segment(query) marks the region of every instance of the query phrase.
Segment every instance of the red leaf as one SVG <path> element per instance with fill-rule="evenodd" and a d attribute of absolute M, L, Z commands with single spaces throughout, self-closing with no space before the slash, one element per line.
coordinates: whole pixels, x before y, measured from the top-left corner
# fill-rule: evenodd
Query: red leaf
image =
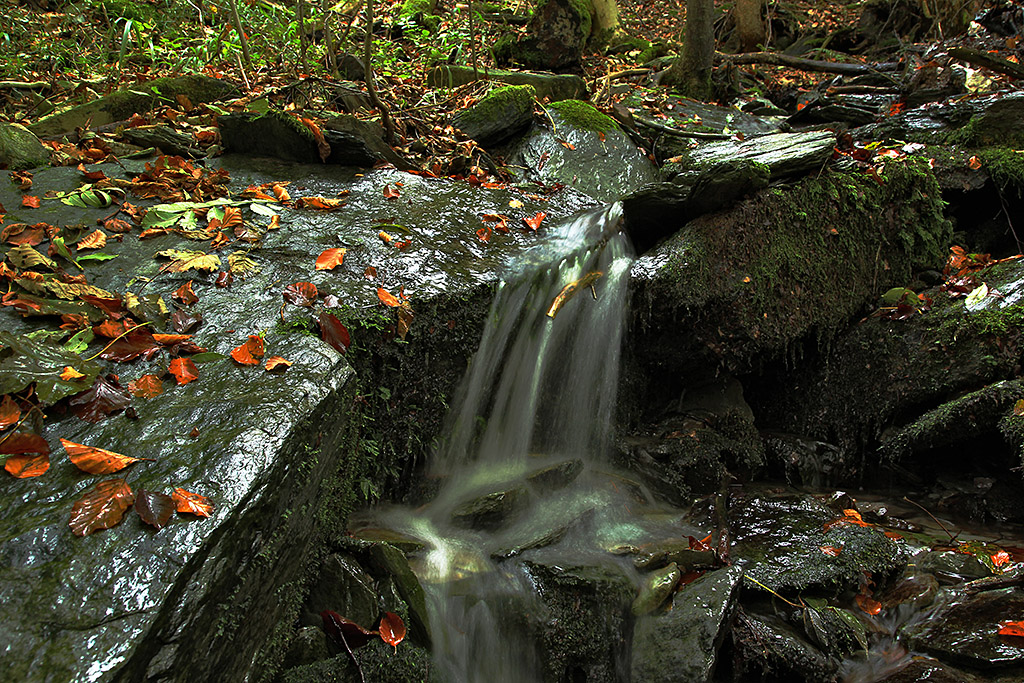
<path fill-rule="evenodd" d="M 392 188 L 390 184 L 384 186 L 383 193 L 384 198 L 393 199 L 400 197 L 400 193 L 397 188 Z"/>
<path fill-rule="evenodd" d="M 130 488 L 122 478 L 100 482 L 73 505 L 69 523 L 73 533 L 79 536 L 85 536 L 101 529 L 111 528 L 121 522 L 125 512 L 133 503 L 134 497 Z"/>
<path fill-rule="evenodd" d="M 142 521 L 160 530 L 167 523 L 175 510 L 175 504 L 173 498 L 166 494 L 145 490 L 140 488 L 137 492 L 134 507 Z"/>
<path fill-rule="evenodd" d="M 173 330 L 180 334 L 187 333 L 197 325 L 202 322 L 203 318 L 202 314 L 197 312 L 189 312 L 182 310 L 177 310 L 171 317 L 171 322 Z"/>
<path fill-rule="evenodd" d="M 386 612 L 379 625 L 379 633 L 383 641 L 395 647 L 406 637 L 406 628 L 404 623 L 398 614 L 391 612 Z"/>
<path fill-rule="evenodd" d="M 233 280 L 233 274 L 227 271 L 223 271 L 219 273 L 215 283 L 218 288 L 226 288 L 230 286 Z"/>
<path fill-rule="evenodd" d="M 483 242 L 488 242 L 490 238 L 492 230 L 489 226 L 480 227 L 476 232 L 477 237 Z"/>
<path fill-rule="evenodd" d="M 197 516 L 205 517 L 209 517 L 213 510 L 214 506 L 207 498 L 199 494 L 193 493 L 181 488 L 175 488 L 172 494 L 172 497 L 175 503 L 177 512 L 193 514 Z"/>
<path fill-rule="evenodd" d="M 170 373 L 174 376 L 178 385 L 183 386 L 194 380 L 198 379 L 198 371 L 193 361 L 188 358 L 176 358 L 170 362 L 168 369 Z"/>
<path fill-rule="evenodd" d="M 994 566 L 1000 567 L 1006 564 L 1012 560 L 1011 555 L 1005 550 L 999 550 L 998 552 L 990 556 Z"/>
<path fill-rule="evenodd" d="M 546 212 L 538 212 L 535 216 L 528 218 L 524 217 L 522 220 L 528 227 L 535 231 L 539 229 L 541 223 L 546 216 Z"/>
<path fill-rule="evenodd" d="M 90 474 L 110 474 L 120 471 L 132 463 L 150 459 L 127 456 L 107 450 L 75 443 L 62 438 L 60 440 L 72 462 L 80 469 Z"/>
<path fill-rule="evenodd" d="M 998 631 L 998 635 L 1005 636 L 1024 637 L 1024 621 L 1009 621 L 1000 623 Z"/>
<path fill-rule="evenodd" d="M 21 410 L 10 395 L 5 395 L 0 403 L 0 429 L 4 429 L 18 422 L 21 416 Z"/>
<path fill-rule="evenodd" d="M 192 286 L 192 279 L 185 284 L 181 286 L 172 294 L 172 298 L 186 305 L 191 305 L 199 301 L 198 297 L 194 292 Z"/>
<path fill-rule="evenodd" d="M 259 365 L 259 359 L 263 357 L 264 353 L 264 343 L 262 338 L 256 335 L 250 335 L 246 342 L 232 350 L 230 354 L 233 360 L 243 365 Z"/>
<path fill-rule="evenodd" d="M 318 291 L 314 284 L 307 282 L 298 282 L 287 286 L 283 292 L 283 297 L 285 301 L 294 305 L 305 307 L 311 307 L 318 297 Z"/>
<path fill-rule="evenodd" d="M 152 398 L 162 393 L 163 389 L 162 382 L 156 375 L 150 374 L 144 374 L 136 380 L 128 384 L 127 388 L 133 396 L 148 398 Z"/>
<path fill-rule="evenodd" d="M 159 352 L 160 346 L 147 327 L 136 326 L 125 336 L 115 341 L 101 353 L 99 357 L 108 360 L 119 362 L 125 362 L 141 358 L 148 360 Z"/>
<path fill-rule="evenodd" d="M 330 270 L 341 265 L 347 250 L 343 248 L 332 248 L 323 251 L 316 260 L 315 270 Z"/>
<path fill-rule="evenodd" d="M 377 287 L 377 294 L 380 301 L 387 306 L 392 307 L 396 307 L 400 305 L 399 299 L 382 288 Z"/>
<path fill-rule="evenodd" d="M 48 470 L 50 464 L 48 455 L 44 453 L 26 454 L 13 455 L 7 458 L 5 462 L 4 469 L 13 476 L 17 478 L 30 478 L 40 476 Z"/>
<path fill-rule="evenodd" d="M 289 361 L 282 357 L 278 356 L 269 356 L 265 362 L 265 367 L 266 371 L 271 372 L 280 370 L 283 371 L 292 365 L 292 361 Z"/>
<path fill-rule="evenodd" d="M 21 203 L 23 207 L 32 208 L 40 208 L 40 198 L 36 196 L 27 195 L 23 195 Z"/>
<path fill-rule="evenodd" d="M 168 334 L 154 333 L 153 337 L 156 342 L 162 346 L 171 346 L 185 342 L 191 339 L 192 335 L 188 334 Z"/>
<path fill-rule="evenodd" d="M 131 395 L 114 380 L 112 374 L 109 379 L 99 375 L 90 389 L 75 396 L 70 399 L 71 412 L 83 420 L 93 423 L 98 423 L 108 416 L 126 408 L 131 403 Z"/>
<path fill-rule="evenodd" d="M 28 453 L 37 453 L 48 454 L 50 451 L 50 447 L 44 438 L 38 434 L 27 432 L 12 432 L 0 439 L 0 454 L 11 454 L 18 455 Z"/>
<path fill-rule="evenodd" d="M 327 312 L 322 312 L 319 317 L 319 323 L 322 340 L 344 355 L 351 343 L 349 331 L 339 320 L 336 316 Z"/>
<path fill-rule="evenodd" d="M 324 630 L 331 639 L 341 646 L 346 646 L 350 649 L 356 649 L 363 646 L 372 640 L 373 635 L 378 635 L 378 631 L 370 631 L 350 620 L 333 611 L 325 610 L 321 612 Z"/>
<path fill-rule="evenodd" d="M 28 244 L 30 246 L 37 246 L 44 240 L 45 236 L 44 223 L 40 223 L 30 227 L 23 223 L 16 223 L 5 227 L 0 234 L 0 240 L 12 245 Z"/>
<path fill-rule="evenodd" d="M 377 276 L 377 272 L 376 268 L 372 266 L 368 266 L 364 272 L 364 278 L 371 280 L 375 279 Z"/>

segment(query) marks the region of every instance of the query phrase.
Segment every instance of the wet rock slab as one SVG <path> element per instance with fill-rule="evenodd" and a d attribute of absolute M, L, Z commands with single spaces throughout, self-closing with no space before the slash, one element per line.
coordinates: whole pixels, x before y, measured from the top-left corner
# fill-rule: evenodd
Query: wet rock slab
<path fill-rule="evenodd" d="M 377 299 L 377 286 L 409 294 L 415 307 L 439 295 L 460 292 L 465 299 L 489 298 L 489 288 L 506 258 L 537 241 L 535 235 L 515 230 L 484 245 L 476 237 L 480 214 L 507 209 L 513 190 L 482 191 L 453 181 L 425 179 L 393 171 L 375 171 L 358 178 L 351 169 L 225 159 L 237 191 L 254 182 L 292 180 L 292 196 L 350 194 L 339 212 L 282 211 L 283 225 L 248 252 L 259 268 L 226 288 L 215 287 L 216 272 L 165 273 L 155 251 L 206 247 L 174 234 L 139 241 L 137 230 L 103 248 L 116 259 L 84 266 L 90 283 L 113 292 L 133 291 L 161 297 L 170 308 L 172 292 L 191 280 L 199 301 L 190 310 L 204 314 L 193 340 L 221 357 L 198 365 L 200 379 L 180 387 L 165 379 L 161 396 L 132 401 L 137 420 L 120 413 L 94 425 L 53 410 L 42 435 L 55 447 L 59 437 L 151 460 L 125 471 L 130 487 L 169 492 L 176 485 L 210 497 L 215 506 L 212 519 L 176 518 L 159 532 L 145 527 L 132 512 L 119 526 L 79 539 L 67 527 L 72 503 L 102 478 L 80 473 L 56 446 L 50 471 L 38 479 L 0 478 L 0 498 L 6 511 L 0 524 L 0 636 L 5 644 L 0 679 L 24 681 L 123 680 L 168 676 L 198 680 L 240 680 L 262 659 L 261 645 L 277 630 L 292 626 L 298 603 L 288 601 L 303 581 L 302 557 L 358 488 L 348 478 L 355 474 L 355 373 L 343 356 L 312 334 L 295 334 L 281 324 L 282 288 L 292 282 L 307 281 L 342 300 L 340 315 L 388 315 Z M 23 208 L 15 185 L 0 183 L 0 202 L 9 208 L 7 222 L 91 225 L 110 210 L 79 209 L 46 199 L 39 210 Z M 250 334 L 264 334 L 268 355 L 284 356 L 294 364 L 281 375 L 235 364 L 226 356 Z M 524 198 L 524 215 L 547 211 L 547 226 L 591 202 L 570 191 L 540 202 Z M 53 168 L 37 172 L 33 193 L 72 190 L 82 182 L 74 168 Z M 7 309 L 0 318 L 0 329 L 15 335 L 56 324 L 45 318 L 23 319 Z M 125 383 L 168 364 L 163 353 L 155 361 L 106 365 Z M 350 249 L 343 265 L 333 271 L 314 271 L 315 258 L 323 249 L 340 246 Z M 414 321 L 407 342 L 452 333 L 447 326 L 430 329 L 426 314 Z M 377 237 L 383 222 L 410 246 L 400 251 Z M 400 199 L 383 197 L 383 186 L 402 182 Z M 379 278 L 371 283 L 362 274 L 372 264 Z M 481 320 L 458 320 L 459 327 L 479 326 Z M 247 222 L 266 221 L 246 211 Z M 286 313 L 309 317 L 307 308 Z"/>

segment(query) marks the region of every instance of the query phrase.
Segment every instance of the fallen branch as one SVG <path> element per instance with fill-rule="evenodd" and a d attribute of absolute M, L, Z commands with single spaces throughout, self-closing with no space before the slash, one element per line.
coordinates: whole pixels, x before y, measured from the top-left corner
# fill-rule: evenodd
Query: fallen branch
<path fill-rule="evenodd" d="M 948 50 L 949 56 L 958 61 L 985 68 L 1013 78 L 1024 78 L 1024 67 L 994 55 L 970 48 L 962 47 L 953 47 Z"/>
<path fill-rule="evenodd" d="M 732 135 L 721 133 L 708 133 L 704 132 L 688 131 L 662 124 L 653 120 L 638 115 L 634 113 L 633 118 L 635 122 L 645 127 L 660 131 L 670 135 L 693 138 L 723 140 L 732 138 Z"/>
<path fill-rule="evenodd" d="M 854 63 L 843 63 L 814 60 L 777 53 L 759 52 L 753 53 L 727 54 L 715 52 L 715 62 L 730 62 L 734 64 L 764 64 L 788 67 L 806 71 L 845 74 L 871 74 L 880 72 L 895 71 L 901 67 L 898 63 L 864 64 Z"/>
<path fill-rule="evenodd" d="M 45 81 L 25 82 L 13 81 L 0 81 L 0 89 L 29 89 L 33 90 L 38 89 L 43 89 L 49 86 L 50 82 Z"/>

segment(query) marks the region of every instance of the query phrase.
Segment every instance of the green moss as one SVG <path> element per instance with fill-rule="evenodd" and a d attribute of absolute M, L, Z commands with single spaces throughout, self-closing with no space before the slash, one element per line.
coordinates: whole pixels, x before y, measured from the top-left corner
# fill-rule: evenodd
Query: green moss
<path fill-rule="evenodd" d="M 580 18 L 581 33 L 586 38 L 591 36 L 593 22 L 590 10 L 590 6 L 587 0 L 569 0 L 570 5 L 576 10 Z M 534 12 L 541 13 L 542 11 L 541 6 L 551 0 L 542 0 Z"/>
<path fill-rule="evenodd" d="M 536 94 L 535 88 L 530 85 L 507 85 L 493 88 L 473 106 L 458 113 L 455 125 L 462 127 L 476 126 L 481 123 L 496 120 L 502 120 L 510 118 L 507 112 L 514 110 L 519 116 L 527 115 L 533 109 L 533 100 Z"/>
<path fill-rule="evenodd" d="M 992 147 L 978 151 L 978 155 L 982 160 L 984 169 L 988 172 L 994 183 L 1003 191 L 1012 190 L 1019 196 L 1024 195 L 1024 152 L 1004 147 Z"/>
<path fill-rule="evenodd" d="M 563 100 L 549 105 L 549 109 L 556 112 L 570 125 L 576 128 L 598 132 L 606 132 L 618 130 L 618 126 L 614 119 L 598 110 L 591 104 L 578 100 Z"/>
<path fill-rule="evenodd" d="M 398 13 L 398 17 L 411 17 L 420 13 L 429 15 L 432 14 L 437 0 L 404 0 Z"/>

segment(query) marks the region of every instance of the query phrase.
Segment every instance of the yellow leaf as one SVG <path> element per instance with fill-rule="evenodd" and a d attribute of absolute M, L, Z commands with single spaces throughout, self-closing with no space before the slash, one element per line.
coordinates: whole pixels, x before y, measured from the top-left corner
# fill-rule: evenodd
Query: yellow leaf
<path fill-rule="evenodd" d="M 70 366 L 65 366 L 60 374 L 60 378 L 65 381 L 70 381 L 74 380 L 79 379 L 86 376 L 84 374 L 79 372 Z"/>

